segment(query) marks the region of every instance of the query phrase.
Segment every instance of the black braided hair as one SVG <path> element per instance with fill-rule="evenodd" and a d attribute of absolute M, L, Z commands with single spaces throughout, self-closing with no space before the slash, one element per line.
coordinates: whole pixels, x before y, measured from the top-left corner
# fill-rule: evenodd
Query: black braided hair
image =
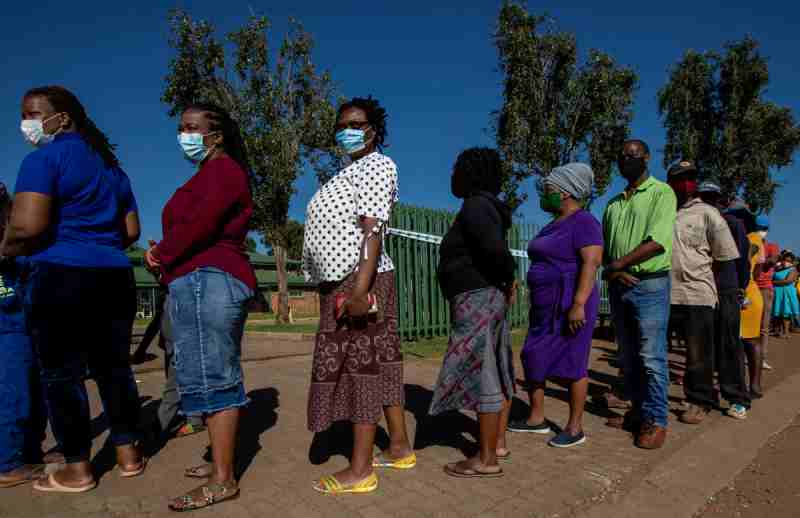
<path fill-rule="evenodd" d="M 119 161 L 114 153 L 115 145 L 111 144 L 107 137 L 94 123 L 88 116 L 83 106 L 76 96 L 64 87 L 55 85 L 33 88 L 24 95 L 25 99 L 33 97 L 45 97 L 57 113 L 67 113 L 75 125 L 78 133 L 84 140 L 102 159 L 108 168 L 119 167 Z"/>
<path fill-rule="evenodd" d="M 472 147 L 461 152 L 458 156 L 454 165 L 452 183 L 453 194 L 460 198 L 465 198 L 479 191 L 486 191 L 496 196 L 501 192 L 503 177 L 502 161 L 497 150 L 485 147 Z"/>
<path fill-rule="evenodd" d="M 388 115 L 385 109 L 380 105 L 379 101 L 370 96 L 363 98 L 356 97 L 340 105 L 337 114 L 337 120 L 346 109 L 356 108 L 362 110 L 365 114 L 370 125 L 373 129 L 375 133 L 374 143 L 378 149 L 382 151 L 385 144 L 385 140 L 388 134 L 386 123 Z"/>
<path fill-rule="evenodd" d="M 183 111 L 184 113 L 190 111 L 198 111 L 203 112 L 210 123 L 210 130 L 222 132 L 223 137 L 222 147 L 225 151 L 245 172 L 249 174 L 250 168 L 246 149 L 239 125 L 224 108 L 212 103 L 197 103 L 188 106 Z"/>

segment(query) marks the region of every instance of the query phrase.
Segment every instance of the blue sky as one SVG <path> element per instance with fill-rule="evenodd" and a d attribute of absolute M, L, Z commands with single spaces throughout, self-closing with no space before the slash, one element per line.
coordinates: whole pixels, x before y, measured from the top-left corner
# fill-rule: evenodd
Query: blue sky
<path fill-rule="evenodd" d="M 160 237 L 160 211 L 172 192 L 193 174 L 189 165 L 183 160 L 175 139 L 176 121 L 166 116 L 166 107 L 159 101 L 169 59 L 167 15 L 170 7 L 182 6 L 194 16 L 214 22 L 223 34 L 245 21 L 251 9 L 270 18 L 276 38 L 284 32 L 289 16 L 299 19 L 316 38 L 315 63 L 331 72 L 344 96 L 373 94 L 389 109 L 389 153 L 399 166 L 402 202 L 429 207 L 456 209 L 459 203 L 449 194 L 449 174 L 458 151 L 473 145 L 492 145 L 488 115 L 500 105 L 501 88 L 496 53 L 491 38 L 501 0 L 372 2 L 336 1 L 267 2 L 262 0 L 190 1 L 171 2 L 142 0 L 128 3 L 97 1 L 8 3 L 0 20 L 0 43 L 4 51 L 4 79 L 0 85 L 0 135 L 5 151 L 0 159 L 0 180 L 13 187 L 21 159 L 30 151 L 18 132 L 20 97 L 28 87 L 61 83 L 76 92 L 99 127 L 119 146 L 118 155 L 130 177 L 141 208 L 144 239 Z M 648 141 L 655 152 L 653 172 L 662 179 L 661 158 L 664 134 L 656 109 L 656 92 L 665 82 L 668 68 L 688 49 L 709 50 L 749 33 L 761 42 L 763 54 L 769 58 L 771 82 L 767 98 L 791 108 L 800 118 L 800 70 L 796 66 L 800 37 L 796 24 L 800 11 L 796 4 L 775 1 L 749 2 L 673 2 L 560 2 L 556 4 L 528 3 L 529 10 L 552 14 L 562 29 L 577 33 L 579 49 L 599 48 L 613 55 L 621 63 L 633 66 L 640 75 L 632 134 Z M 772 214 L 772 238 L 782 246 L 800 250 L 800 236 L 792 219 L 800 192 L 800 164 L 777 173 L 783 185 Z M 316 188 L 316 180 L 310 174 L 300 180 L 290 215 L 301 220 L 305 205 Z M 530 223 L 546 221 L 534 199 L 521 207 L 519 214 Z M 622 185 L 616 180 L 609 191 L 617 192 Z M 604 206 L 605 198 L 596 205 L 596 213 Z"/>

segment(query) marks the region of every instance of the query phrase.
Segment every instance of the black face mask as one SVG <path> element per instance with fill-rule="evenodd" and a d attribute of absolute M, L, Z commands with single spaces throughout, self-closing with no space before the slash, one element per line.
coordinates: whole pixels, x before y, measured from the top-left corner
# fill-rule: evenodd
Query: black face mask
<path fill-rule="evenodd" d="M 623 177 L 629 181 L 637 180 L 646 170 L 647 165 L 645 159 L 642 157 L 636 157 L 634 158 L 628 158 L 620 163 L 619 166 L 620 172 Z"/>

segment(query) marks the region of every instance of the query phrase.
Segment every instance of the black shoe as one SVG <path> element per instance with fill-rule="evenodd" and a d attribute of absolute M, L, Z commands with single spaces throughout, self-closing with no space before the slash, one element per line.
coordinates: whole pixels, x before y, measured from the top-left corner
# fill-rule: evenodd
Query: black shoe
<path fill-rule="evenodd" d="M 760 388 L 751 387 L 750 392 L 751 401 L 752 400 L 754 400 L 763 398 L 763 393 Z"/>
<path fill-rule="evenodd" d="M 507 430 L 511 432 L 526 433 L 547 434 L 551 432 L 551 428 L 547 420 L 546 420 L 539 424 L 535 425 L 528 424 L 526 420 L 520 420 L 508 423 Z"/>

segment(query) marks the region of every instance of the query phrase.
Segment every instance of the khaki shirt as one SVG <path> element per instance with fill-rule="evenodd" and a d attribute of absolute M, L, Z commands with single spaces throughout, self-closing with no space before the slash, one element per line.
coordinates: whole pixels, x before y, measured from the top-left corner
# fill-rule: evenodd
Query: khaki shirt
<path fill-rule="evenodd" d="M 718 303 L 717 291 L 712 268 L 714 262 L 730 261 L 739 258 L 739 252 L 726 222 L 717 209 L 703 202 L 699 199 L 693 199 L 678 210 L 674 230 L 672 262 L 672 281 L 671 304 L 676 305 L 709 306 L 714 307 Z"/>

